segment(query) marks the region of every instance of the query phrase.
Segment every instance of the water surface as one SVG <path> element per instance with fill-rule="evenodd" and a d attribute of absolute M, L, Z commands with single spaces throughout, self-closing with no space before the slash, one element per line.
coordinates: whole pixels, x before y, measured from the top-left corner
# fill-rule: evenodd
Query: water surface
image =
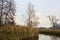
<path fill-rule="evenodd" d="M 47 35 L 39 34 L 39 39 L 37 40 L 60 40 L 60 37 L 52 36 Z"/>

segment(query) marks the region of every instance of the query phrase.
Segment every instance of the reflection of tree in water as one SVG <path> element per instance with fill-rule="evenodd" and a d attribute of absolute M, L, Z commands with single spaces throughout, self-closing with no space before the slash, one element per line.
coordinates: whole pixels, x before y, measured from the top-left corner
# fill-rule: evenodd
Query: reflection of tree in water
<path fill-rule="evenodd" d="M 51 36 L 51 40 L 57 40 L 57 37 L 55 36 Z"/>

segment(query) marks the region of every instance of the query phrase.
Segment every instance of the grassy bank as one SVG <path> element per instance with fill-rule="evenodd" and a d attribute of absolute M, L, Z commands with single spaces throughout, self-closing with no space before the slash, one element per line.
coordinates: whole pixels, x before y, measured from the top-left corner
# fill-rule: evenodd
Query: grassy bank
<path fill-rule="evenodd" d="M 10 25 L 7 25 L 3 27 L 0 27 L 0 40 L 32 40 L 37 39 L 38 35 L 38 33 L 39 33 L 37 28 L 30 27 L 20 26 L 12 25 L 14 26 Z"/>
<path fill-rule="evenodd" d="M 60 36 L 60 29 L 40 29 L 39 33 L 42 34 L 52 35 L 56 36 Z"/>

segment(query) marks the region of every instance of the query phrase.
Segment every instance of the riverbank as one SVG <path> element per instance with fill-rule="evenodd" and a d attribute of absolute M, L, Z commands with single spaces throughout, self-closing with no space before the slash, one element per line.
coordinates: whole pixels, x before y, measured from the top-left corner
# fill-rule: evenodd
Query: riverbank
<path fill-rule="evenodd" d="M 60 38 L 60 29 L 40 29 L 39 33 L 42 34 L 50 35 L 59 36 Z"/>
<path fill-rule="evenodd" d="M 24 26 L 20 26 L 12 25 L 14 26 L 10 25 L 7 25 L 3 27 L 0 27 L 0 40 L 34 40 L 38 39 L 38 33 L 39 33 L 37 28 L 30 27 Z"/>

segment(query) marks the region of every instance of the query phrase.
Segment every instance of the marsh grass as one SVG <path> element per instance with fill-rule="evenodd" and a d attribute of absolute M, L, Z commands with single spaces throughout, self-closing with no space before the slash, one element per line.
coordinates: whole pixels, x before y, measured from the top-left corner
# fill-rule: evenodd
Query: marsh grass
<path fill-rule="evenodd" d="M 39 32 L 37 28 L 30 27 L 24 26 L 20 26 L 12 25 L 14 26 L 10 25 L 5 25 L 4 27 L 0 27 L 0 40 L 30 40 L 34 40 L 36 38 L 37 40 L 38 34 Z M 34 39 L 33 39 L 33 38 L 34 38 Z"/>

